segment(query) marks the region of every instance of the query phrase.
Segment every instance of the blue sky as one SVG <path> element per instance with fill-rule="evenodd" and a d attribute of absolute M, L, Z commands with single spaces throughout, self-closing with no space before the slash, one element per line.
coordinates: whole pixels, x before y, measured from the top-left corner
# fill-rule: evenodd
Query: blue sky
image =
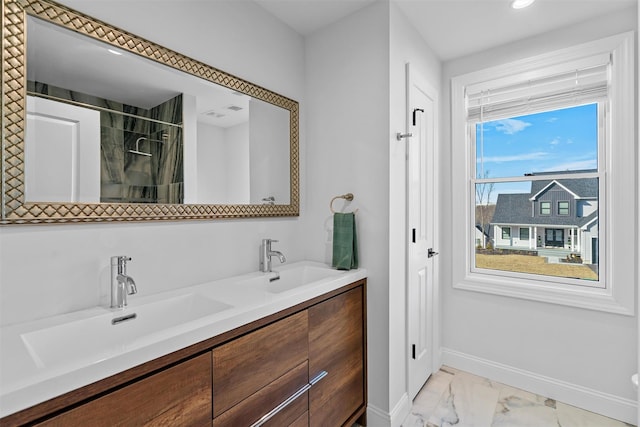
<path fill-rule="evenodd" d="M 482 174 L 482 166 L 487 177 L 522 177 L 525 173 L 559 171 L 571 171 L 597 168 L 597 103 L 487 122 L 476 125 L 476 162 L 478 177 Z M 530 183 L 495 184 L 492 199 L 499 193 L 507 193 L 528 191 Z"/>
<path fill-rule="evenodd" d="M 597 169 L 597 104 L 590 104 L 581 106 L 516 117 L 507 119 L 485 122 L 482 129 L 484 134 L 483 149 L 481 151 L 481 128 L 479 124 L 476 129 L 477 145 L 477 171 L 481 171 L 481 160 L 483 156 L 485 172 L 489 170 L 489 177 L 523 176 L 525 173 L 590 169 Z"/>

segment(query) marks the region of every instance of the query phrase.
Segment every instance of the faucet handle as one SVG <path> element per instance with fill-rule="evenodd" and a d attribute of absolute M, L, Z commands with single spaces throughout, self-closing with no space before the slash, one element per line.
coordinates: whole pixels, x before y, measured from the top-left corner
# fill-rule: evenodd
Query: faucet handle
<path fill-rule="evenodd" d="M 120 264 L 121 263 L 125 263 L 132 260 L 132 258 L 128 256 L 113 256 L 112 255 L 111 260 L 112 265 Z"/>
<path fill-rule="evenodd" d="M 125 256 L 112 256 L 111 259 L 111 267 L 112 269 L 116 269 L 118 274 L 126 274 L 126 266 L 127 261 L 131 261 L 132 259 L 131 257 Z"/>
<path fill-rule="evenodd" d="M 276 240 L 268 238 L 264 238 L 263 240 L 262 238 L 262 245 L 267 248 L 269 248 L 266 250 L 270 250 L 271 244 L 271 243 L 278 242 L 278 240 Z"/>

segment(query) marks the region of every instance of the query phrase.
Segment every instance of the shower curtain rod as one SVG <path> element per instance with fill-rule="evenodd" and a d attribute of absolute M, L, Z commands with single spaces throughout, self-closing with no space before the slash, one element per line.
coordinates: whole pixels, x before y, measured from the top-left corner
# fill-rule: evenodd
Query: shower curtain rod
<path fill-rule="evenodd" d="M 182 128 L 184 126 L 181 124 L 177 124 L 149 118 L 108 108 L 89 104 L 77 101 L 65 99 L 50 95 L 31 91 L 27 91 L 27 95 L 39 97 L 56 101 L 78 106 L 96 110 L 118 114 L 143 120 L 174 127 Z"/>

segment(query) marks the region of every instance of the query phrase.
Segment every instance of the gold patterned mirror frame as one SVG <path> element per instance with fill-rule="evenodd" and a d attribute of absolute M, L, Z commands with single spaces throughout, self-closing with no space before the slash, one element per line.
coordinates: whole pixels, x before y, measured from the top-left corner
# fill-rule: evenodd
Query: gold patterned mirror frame
<path fill-rule="evenodd" d="M 2 140 L 1 163 L 2 201 L 0 221 L 1 225 L 16 224 L 61 223 L 205 219 L 226 218 L 291 216 L 299 216 L 299 107 L 297 102 L 244 80 L 97 20 L 59 4 L 46 0 L 2 0 L 3 43 L 2 50 Z M 162 204 L 96 203 L 90 204 L 68 203 L 37 203 L 25 202 L 25 164 L 24 148 L 26 81 L 26 15 L 34 16 L 179 70 L 248 95 L 286 109 L 290 112 L 290 205 L 249 204 L 241 205 Z"/>

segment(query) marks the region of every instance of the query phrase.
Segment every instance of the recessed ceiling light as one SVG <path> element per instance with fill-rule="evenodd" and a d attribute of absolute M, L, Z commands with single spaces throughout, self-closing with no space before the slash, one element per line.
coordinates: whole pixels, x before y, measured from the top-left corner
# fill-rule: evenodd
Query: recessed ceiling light
<path fill-rule="evenodd" d="M 512 0 L 511 3 L 511 7 L 515 9 L 520 9 L 525 8 L 531 5 L 536 0 Z"/>

